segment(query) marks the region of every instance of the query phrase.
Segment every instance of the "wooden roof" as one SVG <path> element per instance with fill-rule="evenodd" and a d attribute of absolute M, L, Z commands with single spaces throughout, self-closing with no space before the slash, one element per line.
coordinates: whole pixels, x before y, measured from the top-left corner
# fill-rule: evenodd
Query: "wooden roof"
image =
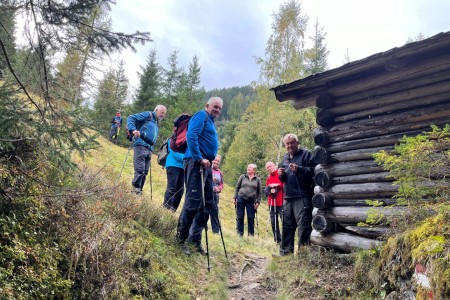
<path fill-rule="evenodd" d="M 440 33 L 434 36 L 424 40 L 407 44 L 403 46 L 379 53 L 360 60 L 348 63 L 340 67 L 320 73 L 286 84 L 281 85 L 271 89 L 275 94 L 277 100 L 281 102 L 289 100 L 293 100 L 293 106 L 298 109 L 310 107 L 316 105 L 316 99 L 321 95 L 339 93 L 340 86 L 345 86 L 345 92 L 342 91 L 338 96 L 349 95 L 359 92 L 356 88 L 352 91 L 352 82 L 362 82 L 368 80 L 378 80 L 380 84 L 383 84 L 382 78 L 388 74 L 402 69 L 406 66 L 413 64 L 417 66 L 418 62 L 436 59 L 440 57 L 446 61 L 450 61 L 446 56 L 450 55 L 450 32 Z M 379 95 L 370 95 L 367 97 L 374 97 Z M 387 84 L 387 80 L 383 83 Z"/>

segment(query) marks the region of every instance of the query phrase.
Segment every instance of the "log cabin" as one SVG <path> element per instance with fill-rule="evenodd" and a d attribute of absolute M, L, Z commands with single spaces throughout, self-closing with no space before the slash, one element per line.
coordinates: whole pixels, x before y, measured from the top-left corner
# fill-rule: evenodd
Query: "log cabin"
<path fill-rule="evenodd" d="M 312 243 L 345 251 L 350 251 L 356 248 L 367 248 L 379 244 L 384 235 L 390 230 L 386 227 L 372 227 L 357 226 L 358 222 L 364 222 L 369 211 L 376 210 L 383 214 L 402 214 L 406 212 L 405 208 L 370 207 L 367 200 L 376 200 L 383 205 L 391 206 L 396 204 L 394 196 L 398 190 L 387 172 L 375 162 L 372 155 L 381 150 L 391 151 L 403 136 L 414 136 L 430 129 L 431 125 L 443 126 L 450 123 L 450 32 L 446 32 L 353 62 L 348 63 L 340 67 L 272 88 L 278 102 L 289 101 L 297 110 L 316 106 L 316 121 L 318 128 L 313 131 L 315 145 L 314 154 L 318 165 L 315 171 L 316 188 L 313 201 L 314 209 Z"/>

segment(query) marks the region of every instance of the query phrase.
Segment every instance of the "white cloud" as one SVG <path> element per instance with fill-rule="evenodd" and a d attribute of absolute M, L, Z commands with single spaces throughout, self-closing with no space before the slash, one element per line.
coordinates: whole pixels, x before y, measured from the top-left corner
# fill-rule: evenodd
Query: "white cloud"
<path fill-rule="evenodd" d="M 137 73 L 140 65 L 145 65 L 145 61 L 150 49 L 156 48 L 160 62 L 164 65 L 171 52 L 178 49 L 180 66 L 187 68 L 194 55 L 198 55 L 202 71 L 202 82 L 207 89 L 246 85 L 258 77 L 259 69 L 254 60 L 254 56 L 263 56 L 267 41 L 271 33 L 272 15 L 284 1 L 278 0 L 231 0 L 225 1 L 203 0 L 117 0 L 117 5 L 113 6 L 112 17 L 114 29 L 122 32 L 149 31 L 154 42 L 137 48 L 137 53 L 126 52 L 121 55 L 126 61 L 127 73 L 133 85 L 137 86 Z M 348 48 L 351 60 L 356 60 L 403 45 L 408 37 L 416 36 L 421 33 L 428 37 L 438 33 L 450 30 L 450 24 L 447 15 L 450 10 L 450 0 L 380 0 L 376 1 L 344 0 L 303 0 L 302 5 L 303 13 L 309 16 L 309 29 L 313 29 L 316 18 L 327 33 L 326 43 L 330 52 L 329 63 L 332 68 L 341 66 Z"/>

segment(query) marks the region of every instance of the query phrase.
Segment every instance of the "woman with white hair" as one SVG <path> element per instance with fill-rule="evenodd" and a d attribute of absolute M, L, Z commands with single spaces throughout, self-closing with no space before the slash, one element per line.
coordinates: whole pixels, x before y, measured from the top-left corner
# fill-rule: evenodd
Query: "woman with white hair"
<path fill-rule="evenodd" d="M 244 219 L 245 211 L 247 211 L 248 235 L 250 236 L 254 236 L 254 226 L 255 214 L 261 199 L 261 179 L 255 175 L 257 167 L 254 163 L 247 166 L 247 173 L 240 176 L 235 188 L 234 201 L 237 218 L 237 232 L 239 236 L 243 236 L 244 232 Z"/>

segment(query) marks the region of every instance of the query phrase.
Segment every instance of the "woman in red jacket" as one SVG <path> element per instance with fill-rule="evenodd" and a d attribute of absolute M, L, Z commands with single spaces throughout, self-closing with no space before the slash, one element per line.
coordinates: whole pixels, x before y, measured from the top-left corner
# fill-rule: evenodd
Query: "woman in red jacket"
<path fill-rule="evenodd" d="M 272 162 L 267 162 L 265 167 L 269 174 L 266 180 L 266 184 L 265 193 L 268 199 L 268 203 L 270 212 L 270 217 L 272 229 L 274 236 L 274 240 L 279 244 L 281 241 L 281 236 L 279 223 L 279 219 L 278 217 L 282 215 L 282 211 L 283 199 L 284 193 L 283 184 L 278 175 L 277 169 L 276 165 Z"/>

